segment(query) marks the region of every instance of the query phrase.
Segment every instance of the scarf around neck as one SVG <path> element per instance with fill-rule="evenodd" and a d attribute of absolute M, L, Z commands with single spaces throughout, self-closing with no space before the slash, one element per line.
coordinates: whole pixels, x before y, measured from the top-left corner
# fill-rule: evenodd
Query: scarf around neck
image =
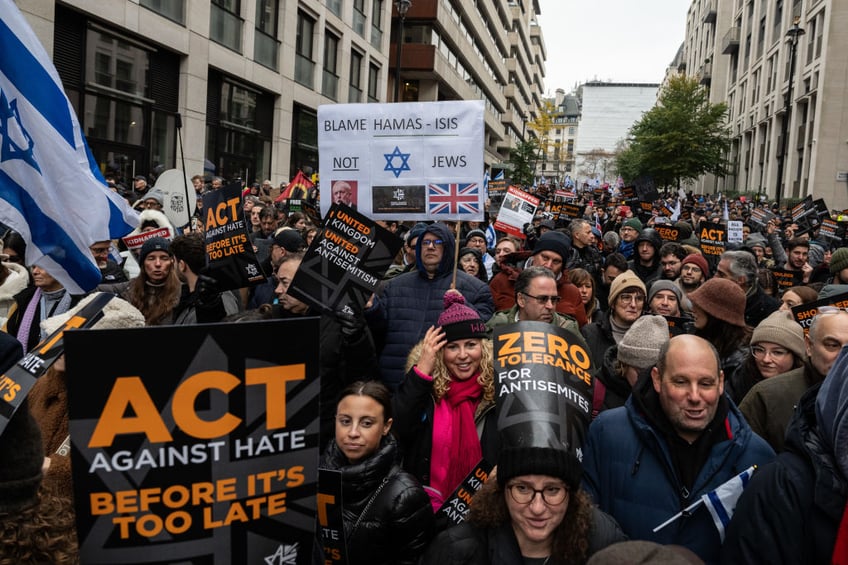
<path fill-rule="evenodd" d="M 452 380 L 448 391 L 444 397 L 436 403 L 433 420 L 432 445 L 429 494 L 434 511 L 438 510 L 447 498 L 482 458 L 482 451 L 474 417 L 476 409 L 483 395 L 483 389 L 477 381 L 479 373 L 464 381 Z"/>

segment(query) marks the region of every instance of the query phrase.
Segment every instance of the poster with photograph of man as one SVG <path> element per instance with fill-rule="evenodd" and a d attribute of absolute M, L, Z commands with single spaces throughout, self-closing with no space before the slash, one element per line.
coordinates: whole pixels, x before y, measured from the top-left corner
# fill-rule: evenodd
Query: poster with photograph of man
<path fill-rule="evenodd" d="M 358 181 L 354 180 L 336 180 L 331 183 L 332 201 L 333 204 L 344 204 L 352 208 L 356 209 L 358 193 Z"/>

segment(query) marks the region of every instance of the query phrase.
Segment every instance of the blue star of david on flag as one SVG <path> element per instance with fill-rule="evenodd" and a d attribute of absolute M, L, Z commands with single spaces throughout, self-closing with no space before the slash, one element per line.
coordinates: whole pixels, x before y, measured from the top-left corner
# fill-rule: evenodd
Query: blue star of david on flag
<path fill-rule="evenodd" d="M 428 191 L 429 213 L 434 215 L 443 214 L 459 215 L 464 214 L 476 214 L 480 213 L 479 200 L 479 183 L 447 183 L 445 184 L 429 184 Z"/>
<path fill-rule="evenodd" d="M 384 154 L 386 160 L 386 164 L 383 171 L 391 171 L 394 175 L 397 179 L 403 171 L 409 171 L 411 170 L 408 163 L 411 153 L 402 153 L 397 145 L 392 153 Z M 400 166 L 395 166 L 395 159 L 400 158 L 401 162 Z"/>

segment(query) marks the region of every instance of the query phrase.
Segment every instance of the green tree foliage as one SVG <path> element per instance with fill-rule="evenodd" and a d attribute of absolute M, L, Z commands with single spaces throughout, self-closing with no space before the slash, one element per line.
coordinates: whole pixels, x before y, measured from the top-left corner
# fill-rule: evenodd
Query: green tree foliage
<path fill-rule="evenodd" d="M 536 162 L 539 154 L 539 145 L 536 138 L 532 138 L 527 141 L 519 142 L 516 147 L 510 150 L 510 161 L 513 166 L 511 174 L 511 180 L 513 184 L 524 186 L 530 186 L 533 182 Z"/>
<path fill-rule="evenodd" d="M 657 187 L 679 187 L 683 184 L 690 184 L 703 174 L 710 173 L 720 177 L 732 173 L 731 164 L 727 158 L 731 143 L 730 129 L 726 122 L 727 104 L 710 104 L 708 91 L 698 83 L 697 78 L 680 75 L 671 78 L 660 94 L 658 103 L 630 128 L 627 146 L 618 154 L 616 168 L 626 181 L 631 181 L 639 177 L 651 177 Z"/>

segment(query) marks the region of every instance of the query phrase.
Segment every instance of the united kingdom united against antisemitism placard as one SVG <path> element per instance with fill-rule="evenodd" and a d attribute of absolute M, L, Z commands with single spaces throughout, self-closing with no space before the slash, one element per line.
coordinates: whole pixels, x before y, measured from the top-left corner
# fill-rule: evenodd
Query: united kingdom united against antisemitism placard
<path fill-rule="evenodd" d="M 374 219 L 437 220 L 483 220 L 485 196 L 483 185 L 484 101 L 459 101 L 376 104 L 336 104 L 318 106 L 319 162 L 322 193 L 321 212 L 325 217 L 331 204 L 341 202 Z"/>

